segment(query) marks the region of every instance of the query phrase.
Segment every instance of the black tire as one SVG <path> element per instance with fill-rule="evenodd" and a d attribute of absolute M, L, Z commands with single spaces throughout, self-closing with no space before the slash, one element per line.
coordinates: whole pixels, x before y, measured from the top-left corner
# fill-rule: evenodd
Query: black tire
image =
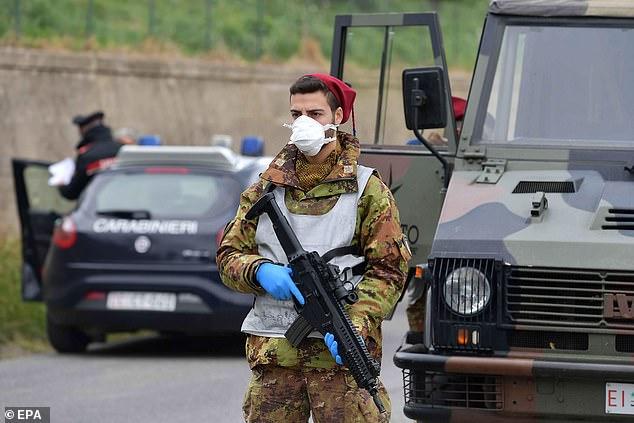
<path fill-rule="evenodd" d="M 58 353 L 84 353 L 91 340 L 89 336 L 84 332 L 74 327 L 57 324 L 47 315 L 47 334 L 50 343 Z"/>

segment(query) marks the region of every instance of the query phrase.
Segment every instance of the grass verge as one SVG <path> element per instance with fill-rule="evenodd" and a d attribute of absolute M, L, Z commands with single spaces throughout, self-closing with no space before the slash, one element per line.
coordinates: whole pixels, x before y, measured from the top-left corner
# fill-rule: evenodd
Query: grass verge
<path fill-rule="evenodd" d="M 48 342 L 46 332 L 46 314 L 44 304 L 39 302 L 23 302 L 21 295 L 21 277 L 20 273 L 21 259 L 21 246 L 18 240 L 10 238 L 5 238 L 0 245 L 0 360 L 18 357 L 38 352 L 48 352 L 53 350 Z M 116 342 L 136 338 L 146 337 L 156 333 L 151 331 L 139 331 L 108 334 L 107 342 Z"/>
<path fill-rule="evenodd" d="M 46 351 L 50 350 L 45 331 L 45 309 L 43 303 L 27 303 L 22 301 L 20 284 L 21 249 L 19 240 L 8 238 L 0 242 L 0 359 L 18 356 L 26 353 Z"/>

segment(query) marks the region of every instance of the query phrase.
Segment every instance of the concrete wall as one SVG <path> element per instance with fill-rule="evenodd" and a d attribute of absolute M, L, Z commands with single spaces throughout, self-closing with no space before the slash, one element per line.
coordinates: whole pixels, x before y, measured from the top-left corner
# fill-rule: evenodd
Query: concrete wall
<path fill-rule="evenodd" d="M 74 157 L 74 146 L 78 140 L 76 128 L 69 122 L 73 115 L 100 109 L 105 111 L 107 124 L 113 128 L 130 127 L 142 133 L 155 133 L 160 135 L 166 144 L 207 145 L 213 134 L 230 134 L 237 146 L 243 135 L 256 134 L 266 139 L 266 154 L 274 154 L 287 141 L 289 133 L 281 124 L 288 121 L 288 87 L 299 75 L 309 72 L 327 72 L 326 66 L 231 65 L 184 59 L 174 60 L 89 53 L 50 52 L 0 47 L 0 133 L 3 139 L 0 144 L 0 232 L 16 233 L 17 224 L 10 159 L 14 157 L 56 161 L 68 156 Z M 374 111 L 375 104 L 363 101 L 365 91 L 374 95 L 372 83 L 359 87 L 358 121 L 366 111 Z M 464 96 L 468 87 L 468 79 L 458 77 L 454 91 Z M 400 93 L 395 91 L 390 98 L 399 98 Z"/>

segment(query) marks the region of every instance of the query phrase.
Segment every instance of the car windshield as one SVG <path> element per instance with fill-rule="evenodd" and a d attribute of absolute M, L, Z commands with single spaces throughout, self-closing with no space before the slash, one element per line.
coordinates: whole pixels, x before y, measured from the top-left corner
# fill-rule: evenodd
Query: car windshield
<path fill-rule="evenodd" d="M 506 26 L 485 116 L 479 118 L 480 125 L 475 132 L 474 142 L 517 145 L 550 145 L 572 147 L 598 146 L 625 147 L 634 146 L 634 48 L 634 28 L 602 27 Z"/>
<path fill-rule="evenodd" d="M 235 208 L 240 194 L 240 184 L 229 176 L 206 173 L 193 173 L 183 168 L 185 172 L 161 173 L 138 171 L 115 172 L 102 174 L 96 179 L 89 196 L 82 208 L 101 215 L 130 219 L 143 218 L 161 219 L 166 218 L 192 218 L 196 219 L 213 217 L 225 212 L 230 208 Z"/>

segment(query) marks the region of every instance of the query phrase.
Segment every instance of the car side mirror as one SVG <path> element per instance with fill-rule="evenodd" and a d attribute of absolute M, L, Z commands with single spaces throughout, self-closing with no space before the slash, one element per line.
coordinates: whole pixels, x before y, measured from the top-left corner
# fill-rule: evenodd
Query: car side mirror
<path fill-rule="evenodd" d="M 405 69 L 403 72 L 403 79 L 402 83 L 405 119 L 407 128 L 411 130 L 438 128 L 444 128 L 447 123 L 446 96 L 446 89 L 444 84 L 443 69 L 439 67 L 428 67 L 426 68 L 419 68 Z"/>

